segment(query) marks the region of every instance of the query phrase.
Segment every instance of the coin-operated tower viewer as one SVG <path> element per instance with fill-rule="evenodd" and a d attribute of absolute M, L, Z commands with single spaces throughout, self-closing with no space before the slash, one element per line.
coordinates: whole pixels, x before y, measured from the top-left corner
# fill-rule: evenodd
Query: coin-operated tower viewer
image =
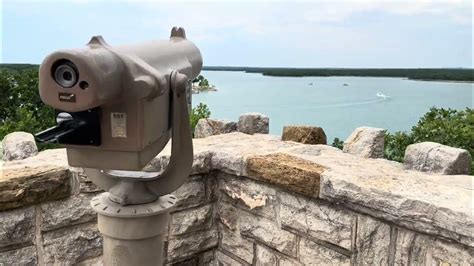
<path fill-rule="evenodd" d="M 87 175 L 95 184 L 106 191 L 92 200 L 91 205 L 98 214 L 98 227 L 104 238 L 103 261 L 105 265 L 162 265 L 163 236 L 166 231 L 170 213 L 177 199 L 171 193 L 181 186 L 190 173 L 193 159 L 193 150 L 187 97 L 189 82 L 199 74 L 202 68 L 202 59 L 199 49 L 186 38 L 184 29 L 174 27 L 171 32 L 170 39 L 114 47 L 110 46 L 99 36 L 93 37 L 85 48 L 57 51 L 48 56 L 40 66 L 39 90 L 42 101 L 56 109 L 57 125 L 36 135 L 37 141 L 63 144 L 66 148 L 69 165 L 84 168 Z M 171 156 L 168 166 L 160 173 L 142 172 L 142 168 L 154 158 L 165 146 L 171 137 Z"/>

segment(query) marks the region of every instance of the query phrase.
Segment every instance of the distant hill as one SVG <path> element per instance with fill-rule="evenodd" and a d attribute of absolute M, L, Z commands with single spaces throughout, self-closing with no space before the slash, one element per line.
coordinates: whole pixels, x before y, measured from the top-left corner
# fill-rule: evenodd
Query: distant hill
<path fill-rule="evenodd" d="M 8 64 L 10 63 L 5 64 L 1 63 L 3 64 L 0 64 L 0 69 L 5 69 L 13 71 L 18 71 L 28 69 L 38 69 L 39 67 L 39 65 L 35 64 Z"/>
<path fill-rule="evenodd" d="M 396 77 L 407 78 L 417 80 L 432 80 L 459 81 L 474 82 L 474 69 L 460 68 L 375 68 L 276 68 L 254 67 L 239 67 L 217 66 L 205 66 L 202 70 L 219 71 L 243 71 L 249 73 L 260 73 L 269 76 L 285 76 L 294 77 L 317 76 L 321 76 L 325 77 L 332 76 L 348 76 L 371 77 Z"/>
<path fill-rule="evenodd" d="M 371 77 L 394 77 L 407 78 L 417 80 L 459 81 L 470 82 L 474 82 L 474 69 L 462 68 L 277 68 L 255 67 L 216 66 L 204 66 L 202 70 L 217 71 L 241 71 L 249 73 L 261 73 L 262 75 L 273 76 L 303 77 L 308 76 L 321 76 L 325 77 L 334 76 L 348 76 Z M 26 69 L 37 69 L 40 65 L 32 64 L 0 64 L 0 69 L 7 69 L 13 71 L 18 71 Z"/>

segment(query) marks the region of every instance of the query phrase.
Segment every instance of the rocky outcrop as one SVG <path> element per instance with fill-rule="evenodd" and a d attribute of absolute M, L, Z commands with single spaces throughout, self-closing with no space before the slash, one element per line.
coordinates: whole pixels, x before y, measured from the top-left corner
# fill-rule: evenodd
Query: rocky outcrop
<path fill-rule="evenodd" d="M 409 145 L 405 151 L 404 164 L 405 169 L 416 170 L 425 172 L 436 173 L 447 175 L 470 174 L 471 170 L 471 163 L 472 159 L 471 156 L 467 150 L 451 147 L 437 143 L 431 142 L 423 142 Z"/>
<path fill-rule="evenodd" d="M 204 138 L 212 135 L 216 135 L 228 133 L 233 132 L 237 130 L 237 123 L 235 122 L 224 120 L 204 119 L 200 119 L 197 124 L 195 128 L 194 135 L 195 138 Z"/>
<path fill-rule="evenodd" d="M 306 144 L 327 144 L 326 135 L 324 131 L 321 127 L 305 126 L 286 126 L 283 128 L 282 139 L 284 141 L 292 141 L 301 143 Z"/>
<path fill-rule="evenodd" d="M 240 115 L 239 120 L 237 125 L 237 129 L 238 131 L 243 133 L 252 135 L 256 133 L 264 134 L 268 134 L 269 132 L 269 117 L 263 114 L 257 113 L 246 113 Z"/>
<path fill-rule="evenodd" d="M 384 129 L 368 127 L 359 127 L 353 131 L 349 137 L 344 141 L 343 151 L 351 154 L 367 158 L 383 158 L 384 150 L 384 138 L 386 130 Z"/>
<path fill-rule="evenodd" d="M 29 133 L 25 132 L 14 132 L 5 136 L 2 142 L 3 155 L 2 157 L 4 161 L 21 160 L 35 155 L 39 152 L 33 135 Z"/>

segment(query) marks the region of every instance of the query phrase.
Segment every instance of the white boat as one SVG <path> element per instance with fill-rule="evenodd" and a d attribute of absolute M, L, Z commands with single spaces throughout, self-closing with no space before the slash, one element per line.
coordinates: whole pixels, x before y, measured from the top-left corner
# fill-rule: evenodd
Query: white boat
<path fill-rule="evenodd" d="M 389 96 L 388 96 L 380 92 L 377 92 L 376 96 L 380 98 L 386 99 L 391 97 Z"/>

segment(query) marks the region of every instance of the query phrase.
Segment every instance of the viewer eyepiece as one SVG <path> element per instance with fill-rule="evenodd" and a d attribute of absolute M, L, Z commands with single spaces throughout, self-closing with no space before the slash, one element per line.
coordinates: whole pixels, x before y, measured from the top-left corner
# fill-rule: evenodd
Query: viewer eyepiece
<path fill-rule="evenodd" d="M 66 60 L 62 60 L 57 62 L 56 66 L 53 66 L 54 80 L 61 86 L 65 88 L 69 88 L 74 86 L 77 82 L 78 78 L 78 73 L 77 73 L 75 65 L 70 61 Z"/>

